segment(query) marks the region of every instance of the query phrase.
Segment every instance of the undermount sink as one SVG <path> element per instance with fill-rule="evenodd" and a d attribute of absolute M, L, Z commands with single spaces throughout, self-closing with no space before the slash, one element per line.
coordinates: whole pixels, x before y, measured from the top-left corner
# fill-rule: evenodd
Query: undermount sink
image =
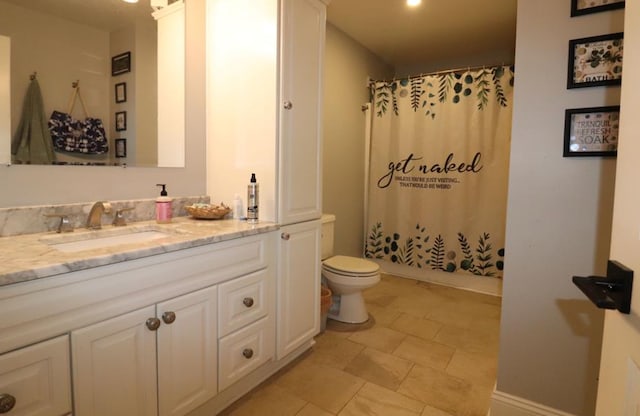
<path fill-rule="evenodd" d="M 124 228 L 88 231 L 84 232 L 43 237 L 40 241 L 62 252 L 76 252 L 128 244 L 144 243 L 171 236 L 172 234 L 148 227 L 142 228 L 131 228 Z"/>

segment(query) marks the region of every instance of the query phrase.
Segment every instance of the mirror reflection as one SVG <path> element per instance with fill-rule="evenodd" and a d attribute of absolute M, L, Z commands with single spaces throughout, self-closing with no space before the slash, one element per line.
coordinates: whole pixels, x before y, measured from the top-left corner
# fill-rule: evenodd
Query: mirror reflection
<path fill-rule="evenodd" d="M 184 166 L 184 160 L 159 163 L 158 130 L 158 78 L 164 75 L 158 72 L 158 27 L 162 27 L 162 19 L 171 7 L 183 3 L 153 0 L 154 9 L 148 0 L 131 3 L 120 0 L 0 0 L 0 61 L 9 60 L 9 78 L 0 74 L 0 92 L 0 104 L 3 93 L 8 96 L 10 111 L 9 125 L 0 119 L 0 155 L 8 153 L 11 147 L 11 163 L 36 164 L 139 166 Z M 173 153 L 184 147 L 183 130 L 177 139 L 181 143 L 170 143 Z M 176 30 L 184 29 L 184 14 L 181 8 L 181 22 Z M 183 88 L 184 76 L 173 81 Z"/>

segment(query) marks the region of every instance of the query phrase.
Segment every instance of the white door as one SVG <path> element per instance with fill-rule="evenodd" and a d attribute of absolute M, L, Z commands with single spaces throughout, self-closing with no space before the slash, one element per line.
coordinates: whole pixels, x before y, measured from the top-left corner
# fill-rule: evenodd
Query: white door
<path fill-rule="evenodd" d="M 162 322 L 157 332 L 158 346 L 158 385 L 159 415 L 183 415 L 201 405 L 217 393 L 217 295 L 216 286 L 204 289 L 157 304 L 157 316 Z"/>
<path fill-rule="evenodd" d="M 622 88 L 621 107 L 620 143 L 617 160 L 615 196 L 610 259 L 618 261 L 635 272 L 631 314 L 626 315 L 610 310 L 606 311 L 596 413 L 599 416 L 640 416 L 640 320 L 640 230 L 640 195 L 638 181 L 640 177 L 640 164 L 638 158 L 640 154 L 640 118 L 637 113 L 640 106 L 640 80 L 637 76 L 640 71 L 640 1 L 626 2 L 624 44 L 624 72 Z"/>
<path fill-rule="evenodd" d="M 277 298 L 277 358 L 280 359 L 315 336 L 319 332 L 320 326 L 320 244 L 321 224 L 319 220 L 282 227 L 278 259 Z"/>
<path fill-rule="evenodd" d="M 319 0 L 284 0 L 282 4 L 281 62 L 279 124 L 280 145 L 279 170 L 279 204 L 278 215 L 280 224 L 290 224 L 320 218 L 322 209 L 321 200 L 321 159 L 322 91 L 323 85 L 322 78 L 326 17 L 326 6 Z"/>
<path fill-rule="evenodd" d="M 156 332 L 145 324 L 148 318 L 155 318 L 155 306 L 151 306 L 71 332 L 74 403 L 74 416 L 105 416 L 122 415 L 157 416 L 156 361 Z"/>

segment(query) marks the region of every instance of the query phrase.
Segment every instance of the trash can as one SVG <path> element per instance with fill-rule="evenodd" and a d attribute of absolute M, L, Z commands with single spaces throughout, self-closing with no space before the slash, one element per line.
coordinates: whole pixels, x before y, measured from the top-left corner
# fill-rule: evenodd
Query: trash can
<path fill-rule="evenodd" d="M 325 331 L 326 327 L 327 318 L 329 310 L 332 304 L 332 294 L 331 290 L 327 287 L 323 285 L 321 288 L 321 314 L 320 331 L 321 333 Z"/>

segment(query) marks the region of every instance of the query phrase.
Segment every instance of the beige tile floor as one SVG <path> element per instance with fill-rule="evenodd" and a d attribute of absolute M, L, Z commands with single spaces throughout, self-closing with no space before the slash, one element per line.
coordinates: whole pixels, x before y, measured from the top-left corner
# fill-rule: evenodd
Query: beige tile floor
<path fill-rule="evenodd" d="M 316 336 L 316 345 L 299 359 L 272 377 L 226 410 L 223 415 L 325 416 L 329 415 L 348 416 L 372 415 L 391 416 L 486 416 L 496 375 L 500 308 L 500 298 L 383 274 L 381 282 L 364 293 L 368 309 L 376 323 L 346 332 L 342 325 L 329 320 L 326 332 Z"/>

